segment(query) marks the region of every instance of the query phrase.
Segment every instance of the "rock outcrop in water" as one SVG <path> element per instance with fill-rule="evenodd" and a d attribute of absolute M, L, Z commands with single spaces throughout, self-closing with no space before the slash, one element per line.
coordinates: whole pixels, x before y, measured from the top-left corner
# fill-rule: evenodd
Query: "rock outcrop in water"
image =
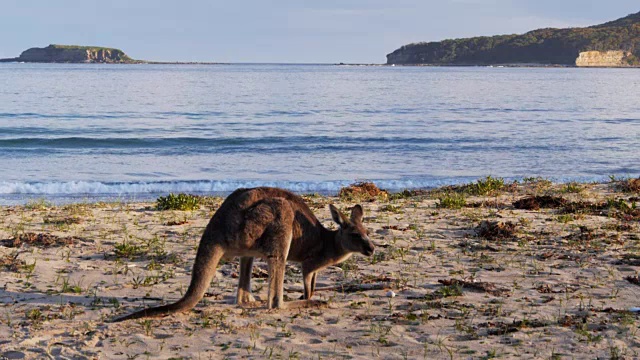
<path fill-rule="evenodd" d="M 7 62 L 23 62 L 46 63 L 119 63 L 123 64 L 132 63 L 140 63 L 143 61 L 135 60 L 126 55 L 122 50 L 111 48 L 89 46 L 57 45 L 52 44 L 44 48 L 31 48 L 25 51 L 17 58 L 5 59 L 0 59 L 0 61 Z"/>
<path fill-rule="evenodd" d="M 551 28 L 535 30 L 522 35 L 504 35 L 489 37 L 478 37 L 463 39 L 446 40 L 439 42 L 425 42 L 406 45 L 387 55 L 387 64 L 420 65 L 476 65 L 521 64 L 621 67 L 640 66 L 640 12 L 620 19 L 603 24 L 584 28 L 553 29 Z"/>

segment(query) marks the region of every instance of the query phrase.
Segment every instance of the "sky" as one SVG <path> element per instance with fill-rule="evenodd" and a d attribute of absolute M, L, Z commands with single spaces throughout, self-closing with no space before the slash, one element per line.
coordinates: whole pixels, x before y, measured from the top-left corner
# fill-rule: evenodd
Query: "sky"
<path fill-rule="evenodd" d="M 29 47 L 42 47 L 52 44 L 92 45 L 121 48 L 132 58 L 159 61 L 248 62 L 259 63 L 385 63 L 387 54 L 407 43 L 484 35 L 521 33 L 544 27 L 575 27 L 592 25 L 612 20 L 640 11 L 639 0 L 319 0 L 315 1 L 297 0 L 107 0 L 0 0 L 0 58 L 15 57 Z"/>

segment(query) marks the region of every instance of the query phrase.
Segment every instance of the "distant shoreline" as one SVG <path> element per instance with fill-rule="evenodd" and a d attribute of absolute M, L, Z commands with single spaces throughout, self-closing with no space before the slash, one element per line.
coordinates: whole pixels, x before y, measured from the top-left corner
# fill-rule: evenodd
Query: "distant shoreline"
<path fill-rule="evenodd" d="M 628 66 L 624 67 L 608 66 L 599 66 L 583 67 L 574 65 L 552 64 L 451 64 L 401 64 L 369 63 L 269 63 L 257 62 L 253 63 L 241 62 L 209 62 L 187 61 L 141 61 L 134 63 L 103 63 L 81 62 L 46 62 L 22 61 L 17 58 L 0 59 L 0 63 L 44 64 L 68 64 L 91 65 L 101 64 L 108 65 L 207 65 L 205 66 L 217 65 L 240 66 L 245 65 L 249 66 L 256 65 L 295 66 L 330 66 L 353 67 L 434 67 L 443 68 L 447 67 L 466 68 L 583 68 L 587 69 L 591 68 L 610 69 L 640 69 L 640 66 Z"/>
<path fill-rule="evenodd" d="M 399 64 L 377 63 L 347 63 L 343 62 L 335 63 L 289 63 L 237 62 L 194 61 L 153 61 L 137 60 L 134 62 L 84 62 L 62 61 L 23 61 L 19 58 L 10 58 L 0 59 L 0 63 L 41 64 L 82 64 L 93 65 L 97 64 L 114 65 L 203 65 L 207 66 L 218 65 L 265 65 L 288 66 L 333 66 L 356 67 L 474 67 L 497 68 L 551 68 L 555 69 L 562 68 L 576 68 L 617 69 L 638 69 L 640 66 L 579 66 L 570 64 L 517 63 L 493 64 Z"/>

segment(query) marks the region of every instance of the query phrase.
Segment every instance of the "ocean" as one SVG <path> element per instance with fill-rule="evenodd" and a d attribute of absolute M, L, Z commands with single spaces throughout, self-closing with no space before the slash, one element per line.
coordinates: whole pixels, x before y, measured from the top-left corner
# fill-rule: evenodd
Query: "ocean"
<path fill-rule="evenodd" d="M 488 175 L 512 180 L 538 176 L 557 181 L 605 181 L 610 177 L 640 176 L 640 71 L 634 69 L 415 67 L 252 64 L 209 65 L 4 64 L 0 64 L 0 204 L 19 204 L 39 198 L 53 202 L 123 200 L 149 200 L 172 192 L 224 195 L 239 187 L 279 186 L 303 193 L 335 194 L 341 187 L 357 181 L 372 181 L 382 188 L 396 190 L 433 187 L 472 181 Z"/>

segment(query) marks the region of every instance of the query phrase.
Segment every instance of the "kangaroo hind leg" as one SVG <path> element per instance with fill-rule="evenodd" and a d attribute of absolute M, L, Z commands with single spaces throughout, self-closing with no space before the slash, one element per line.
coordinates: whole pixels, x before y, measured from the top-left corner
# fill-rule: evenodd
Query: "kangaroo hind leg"
<path fill-rule="evenodd" d="M 289 204 L 285 199 L 277 198 L 268 200 L 272 210 L 273 210 L 274 220 L 268 227 L 262 237 L 262 246 L 269 268 L 269 285 L 267 305 L 267 309 L 284 308 L 283 291 L 286 262 L 291 244 L 292 238 L 292 227 L 294 216 L 293 210 Z"/>
<path fill-rule="evenodd" d="M 283 290 L 284 284 L 284 278 L 286 266 L 286 256 L 283 258 L 279 256 L 274 256 L 267 259 L 269 270 L 269 285 L 267 307 L 268 309 L 277 308 L 284 308 Z"/>
<path fill-rule="evenodd" d="M 236 300 L 236 304 L 243 304 L 248 303 L 256 301 L 255 300 L 251 293 L 251 279 L 253 263 L 254 257 L 241 257 L 240 262 L 240 277 L 238 287 Z"/>
<path fill-rule="evenodd" d="M 318 270 L 318 266 L 315 262 L 311 261 L 312 262 L 304 262 L 302 265 L 303 278 L 304 292 L 300 299 L 304 299 L 309 300 L 313 295 L 315 291 L 316 279 L 317 272 Z"/>

